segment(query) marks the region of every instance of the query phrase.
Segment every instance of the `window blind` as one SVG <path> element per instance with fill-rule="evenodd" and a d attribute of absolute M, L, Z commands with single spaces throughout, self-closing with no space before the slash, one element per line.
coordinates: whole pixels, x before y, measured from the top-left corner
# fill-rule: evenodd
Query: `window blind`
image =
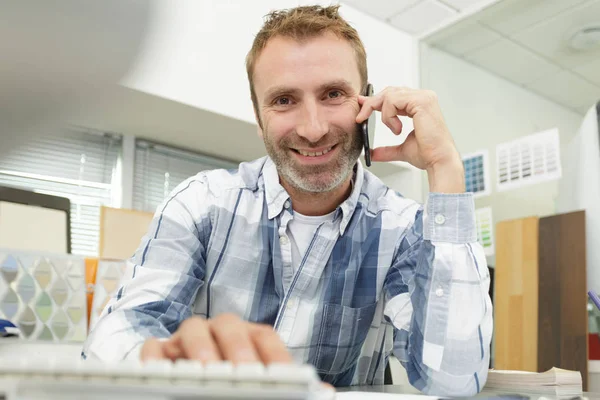
<path fill-rule="evenodd" d="M 154 212 L 173 189 L 183 181 L 201 171 L 222 168 L 229 169 L 236 168 L 237 164 L 227 161 L 165 146 L 142 140 L 136 140 L 134 176 L 133 203 L 134 209 L 145 211 Z"/>
<path fill-rule="evenodd" d="M 69 198 L 71 202 L 71 241 L 73 254 L 92 256 L 98 256 L 99 224 L 100 205 L 112 205 L 114 178 L 121 147 L 121 138 L 115 135 L 76 129 L 68 129 L 60 137 L 40 137 L 34 138 L 0 156 L 0 185 L 16 187 L 27 190 Z"/>

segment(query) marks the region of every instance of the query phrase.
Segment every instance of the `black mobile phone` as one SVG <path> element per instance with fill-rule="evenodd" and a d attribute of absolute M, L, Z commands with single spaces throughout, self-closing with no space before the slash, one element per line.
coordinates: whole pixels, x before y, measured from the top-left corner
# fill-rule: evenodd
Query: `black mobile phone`
<path fill-rule="evenodd" d="M 371 155 L 370 150 L 372 145 L 374 141 L 375 123 L 375 112 L 373 112 L 368 119 L 363 122 L 359 124 L 359 131 L 362 136 L 363 140 L 365 162 L 368 167 L 372 166 L 371 165 Z M 363 96 L 372 96 L 374 92 L 373 86 L 369 83 L 368 83 L 364 92 L 363 91 Z"/>

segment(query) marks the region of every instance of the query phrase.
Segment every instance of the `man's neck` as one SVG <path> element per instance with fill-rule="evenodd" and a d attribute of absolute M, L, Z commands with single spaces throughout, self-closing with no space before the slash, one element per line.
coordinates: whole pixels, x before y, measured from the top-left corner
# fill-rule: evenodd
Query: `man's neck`
<path fill-rule="evenodd" d="M 307 216 L 316 216 L 325 215 L 333 211 L 344 201 L 349 197 L 352 192 L 352 173 L 346 181 L 331 191 L 320 193 L 308 192 L 297 189 L 284 180 L 280 178 L 281 185 L 286 189 L 291 198 L 294 211 Z"/>

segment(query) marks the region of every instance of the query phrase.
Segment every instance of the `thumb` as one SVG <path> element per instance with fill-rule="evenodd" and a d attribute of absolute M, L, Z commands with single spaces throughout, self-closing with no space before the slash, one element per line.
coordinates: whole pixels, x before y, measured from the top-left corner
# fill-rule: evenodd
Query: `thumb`
<path fill-rule="evenodd" d="M 412 130 L 401 145 L 381 147 L 373 150 L 372 157 L 373 161 L 402 161 L 410 163 L 414 165 L 414 161 L 418 159 L 418 148 L 414 130 Z"/>
<path fill-rule="evenodd" d="M 185 355 L 183 351 L 179 337 L 175 335 L 169 339 L 162 342 L 162 349 L 164 357 L 168 358 L 174 361 L 180 358 L 185 358 Z"/>
<path fill-rule="evenodd" d="M 376 148 L 372 150 L 371 155 L 371 160 L 379 162 L 398 161 L 402 161 L 401 154 L 403 150 L 401 145 L 397 145 L 393 146 L 385 146 Z"/>

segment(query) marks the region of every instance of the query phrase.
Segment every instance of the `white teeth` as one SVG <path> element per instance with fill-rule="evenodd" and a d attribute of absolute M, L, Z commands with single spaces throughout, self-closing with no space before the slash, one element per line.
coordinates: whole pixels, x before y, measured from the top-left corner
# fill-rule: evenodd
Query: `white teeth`
<path fill-rule="evenodd" d="M 305 152 L 301 150 L 298 150 L 298 152 L 304 156 L 312 157 L 319 156 L 323 155 L 331 151 L 332 147 L 329 148 L 321 152 Z"/>

